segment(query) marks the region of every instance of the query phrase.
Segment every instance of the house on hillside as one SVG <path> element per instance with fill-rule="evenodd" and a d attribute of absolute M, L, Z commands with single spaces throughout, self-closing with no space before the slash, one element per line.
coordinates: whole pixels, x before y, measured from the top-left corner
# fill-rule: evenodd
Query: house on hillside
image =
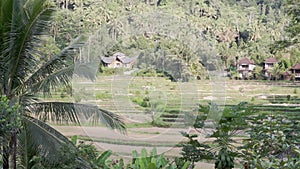
<path fill-rule="evenodd" d="M 118 52 L 113 55 L 114 56 L 106 57 L 101 57 L 101 61 L 104 66 L 111 68 L 132 68 L 137 58 L 138 57 L 128 57 L 124 54 L 120 52 Z"/>
<path fill-rule="evenodd" d="M 263 71 L 266 78 L 270 79 L 271 77 L 272 70 L 274 69 L 275 64 L 279 63 L 278 62 L 276 58 L 270 57 L 271 58 L 267 58 L 264 62 L 264 66 Z"/>
<path fill-rule="evenodd" d="M 293 67 L 292 66 L 291 71 L 294 76 L 295 80 L 300 80 L 300 63 L 298 63 Z"/>
<path fill-rule="evenodd" d="M 240 78 L 244 79 L 248 79 L 253 73 L 254 67 L 255 69 L 255 64 L 253 60 L 249 60 L 251 59 L 245 57 L 245 58 L 240 59 L 237 64 L 237 68 Z"/>

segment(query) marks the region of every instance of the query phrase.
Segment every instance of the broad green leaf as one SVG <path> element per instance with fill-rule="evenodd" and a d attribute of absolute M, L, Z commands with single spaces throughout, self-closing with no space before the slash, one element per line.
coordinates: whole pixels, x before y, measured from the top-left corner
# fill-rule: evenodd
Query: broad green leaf
<path fill-rule="evenodd" d="M 150 163 L 147 168 L 148 169 L 157 169 L 157 165 L 156 167 L 155 163 Z"/>
<path fill-rule="evenodd" d="M 100 164 L 105 164 L 105 161 L 111 156 L 112 152 L 111 150 L 108 150 L 104 152 L 97 158 L 97 163 Z"/>
<path fill-rule="evenodd" d="M 71 140 L 74 145 L 76 145 L 78 140 L 78 136 L 76 135 L 75 135 L 71 137 Z"/>

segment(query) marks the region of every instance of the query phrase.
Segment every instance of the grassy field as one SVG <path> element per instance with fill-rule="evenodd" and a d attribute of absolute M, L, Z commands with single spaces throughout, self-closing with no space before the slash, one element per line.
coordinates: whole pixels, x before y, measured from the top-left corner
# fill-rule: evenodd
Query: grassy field
<path fill-rule="evenodd" d="M 272 111 L 285 111 L 283 110 L 297 111 L 300 102 L 299 93 L 299 83 L 266 81 L 254 81 L 228 80 L 224 78 L 212 78 L 209 80 L 197 80 L 183 83 L 181 82 L 172 82 L 166 78 L 160 77 L 138 77 L 127 75 L 116 75 L 112 76 L 99 76 L 95 82 L 82 79 L 74 79 L 72 86 L 72 96 L 65 94 L 63 90 L 55 92 L 51 98 L 44 98 L 47 100 L 71 101 L 92 104 L 96 104 L 103 109 L 109 110 L 121 114 L 126 118 L 128 123 L 148 123 L 154 119 L 163 116 L 167 118 L 176 118 L 178 121 L 184 112 L 193 112 L 197 110 L 199 104 L 206 104 L 214 102 L 221 106 L 235 105 L 241 102 L 248 102 L 257 105 L 257 110 Z"/>
<path fill-rule="evenodd" d="M 167 152 L 168 156 L 175 156 L 179 154 L 180 148 L 173 148 L 176 143 L 170 143 L 170 140 L 180 142 L 184 139 L 179 132 L 185 130 L 189 130 L 187 126 L 182 125 L 185 112 L 197 112 L 199 104 L 206 104 L 214 102 L 222 106 L 229 106 L 237 104 L 241 102 L 248 102 L 254 105 L 254 108 L 260 111 L 276 113 L 289 113 L 297 116 L 300 110 L 299 83 L 263 81 L 241 81 L 220 79 L 216 80 L 204 80 L 192 81 L 183 83 L 179 82 L 174 82 L 162 77 L 135 77 L 127 75 L 115 76 L 99 76 L 95 82 L 91 82 L 83 79 L 74 79 L 72 87 L 72 96 L 63 90 L 59 90 L 53 93 L 52 98 L 45 98 L 45 100 L 50 100 L 71 101 L 90 104 L 96 104 L 103 109 L 109 110 L 117 113 L 125 117 L 127 123 L 129 134 L 126 136 L 113 134 L 109 131 L 105 131 L 101 132 L 105 127 L 101 125 L 93 127 L 88 124 L 82 124 L 86 127 L 81 127 L 82 133 L 75 133 L 80 129 L 67 129 L 62 126 L 54 126 L 60 128 L 61 132 L 69 136 L 77 134 L 84 140 L 91 140 L 98 146 L 112 149 L 116 154 L 123 155 L 129 155 L 133 149 L 139 149 L 146 146 L 150 149 L 154 146 L 163 152 Z M 154 128 L 151 121 L 156 118 L 161 118 L 165 123 L 172 124 L 165 128 Z M 202 139 L 206 140 L 203 135 Z"/>

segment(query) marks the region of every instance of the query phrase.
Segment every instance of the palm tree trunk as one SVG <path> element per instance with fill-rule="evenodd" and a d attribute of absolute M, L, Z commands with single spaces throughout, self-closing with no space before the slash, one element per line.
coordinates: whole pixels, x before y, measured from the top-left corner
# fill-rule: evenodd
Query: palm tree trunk
<path fill-rule="evenodd" d="M 9 169 L 9 149 L 7 145 L 7 141 L 4 140 L 3 147 L 3 169 Z"/>
<path fill-rule="evenodd" d="M 13 133 L 11 141 L 11 145 L 13 152 L 12 151 L 13 155 L 12 153 L 13 157 L 12 155 L 12 161 L 13 169 L 16 169 L 17 168 L 16 161 L 17 161 L 16 156 L 17 152 L 15 151 L 17 151 L 17 147 L 15 146 L 17 146 L 16 142 L 17 144 L 16 133 Z"/>
<path fill-rule="evenodd" d="M 4 138 L 7 139 L 3 141 L 3 165 L 3 169 L 9 169 L 10 167 L 10 155 L 12 149 L 12 168 L 15 169 L 17 168 L 16 161 L 17 149 L 16 145 L 17 141 L 16 133 L 15 133 L 10 137 Z M 9 139 L 11 140 L 8 140 Z"/>

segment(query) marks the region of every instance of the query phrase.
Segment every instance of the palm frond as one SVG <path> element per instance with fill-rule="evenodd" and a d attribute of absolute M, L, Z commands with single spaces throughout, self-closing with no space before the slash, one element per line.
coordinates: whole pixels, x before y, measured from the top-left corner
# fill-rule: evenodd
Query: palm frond
<path fill-rule="evenodd" d="M 50 89 L 54 88 L 58 88 L 62 86 L 66 86 L 66 85 L 70 84 L 73 75 L 74 69 L 73 65 L 68 67 L 62 68 L 44 78 L 40 81 L 34 84 L 31 84 L 31 86 L 27 86 L 26 84 L 26 87 L 28 87 L 27 92 L 32 93 L 34 93 L 33 94 L 41 91 L 42 92 L 45 94 L 49 94 L 50 96 Z"/>
<path fill-rule="evenodd" d="M 100 122 L 104 123 L 107 126 L 112 128 L 113 129 L 117 129 L 123 133 L 126 133 L 126 126 L 124 121 L 121 116 L 118 115 L 112 112 L 102 109 L 101 109 L 96 106 L 94 107 L 94 111 L 88 111 L 84 113 L 84 114 L 86 118 L 91 120 L 93 124 L 96 124 Z"/>
<path fill-rule="evenodd" d="M 51 89 L 59 88 L 57 87 L 65 86 L 69 85 L 73 77 L 77 75 L 78 76 L 87 78 L 94 81 L 96 76 L 98 65 L 95 65 L 95 63 L 78 63 L 65 68 L 61 68 L 55 72 L 52 73 L 42 79 L 36 83 L 30 85 L 27 92 L 36 93 L 41 91 L 45 94 L 49 92 L 50 92 Z"/>
<path fill-rule="evenodd" d="M 39 100 L 35 95 L 27 93 L 24 93 L 24 94 L 20 96 L 20 105 L 30 105 L 30 104 L 38 102 Z M 23 106 L 20 108 L 24 108 Z"/>
<path fill-rule="evenodd" d="M 10 30 L 10 21 L 12 17 L 12 11 L 13 1 L 9 0 L 1 0 L 0 3 L 0 45 L 0 69 L 0 94 L 3 94 L 6 87 L 4 81 L 5 83 L 5 78 L 4 73 L 6 73 L 6 61 L 5 63 L 6 58 L 4 57 L 4 53 L 7 53 L 7 49 L 9 48 L 9 44 L 3 42 L 7 42 L 9 38 L 8 33 Z"/>
<path fill-rule="evenodd" d="M 74 75 L 76 76 L 83 77 L 89 79 L 93 81 L 96 80 L 96 76 L 98 71 L 100 61 L 95 60 L 94 62 L 82 63 L 75 63 L 74 70 Z"/>
<path fill-rule="evenodd" d="M 83 46 L 84 44 L 85 39 L 83 36 L 79 36 L 68 46 L 65 48 L 58 54 L 45 63 L 41 66 L 26 80 L 25 84 L 29 84 L 38 82 L 40 81 L 49 75 L 53 73 L 62 68 L 64 68 L 74 64 L 74 50 L 75 50 Z"/>
<path fill-rule="evenodd" d="M 7 41 L 3 43 L 10 45 L 5 45 L 8 49 L 3 49 L 4 53 L 2 53 L 6 60 L 6 72 L 5 74 L 8 78 L 7 86 L 10 91 L 22 84 L 27 76 L 32 73 L 38 64 L 36 59 L 39 54 L 34 48 L 39 45 L 40 40 L 38 37 L 44 33 L 48 28 L 47 24 L 50 19 L 52 11 L 49 5 L 48 1 L 40 0 L 33 1 L 15 0 L 13 4 L 12 16 L 10 26 L 10 32 L 6 34 L 8 35 Z"/>
<path fill-rule="evenodd" d="M 0 13 L 1 11 L 0 19 L 0 23 L 1 23 L 0 27 L 0 31 L 1 35 L 4 33 L 9 31 L 11 29 L 9 29 L 10 27 L 8 26 L 12 17 L 12 13 L 13 1 L 9 0 L 1 0 L 0 3 Z M 1 36 L 0 39 L 4 38 Z M 1 45 L 0 47 L 1 49 Z"/>
<path fill-rule="evenodd" d="M 65 143 L 69 143 L 70 141 L 63 135 L 45 123 L 36 119 L 29 117 L 24 117 L 24 130 L 27 131 L 26 136 L 28 141 L 30 141 L 29 144 L 31 144 L 38 148 L 39 153 L 44 157 L 48 157 L 49 161 L 57 159 L 55 157 L 56 152 L 60 149 L 61 145 Z M 31 147 L 27 147 L 27 151 Z M 75 149 L 75 145 L 73 148 Z"/>
<path fill-rule="evenodd" d="M 102 123 L 111 128 L 116 129 L 123 133 L 127 132 L 126 131 L 126 126 L 122 118 L 118 115 L 109 111 L 101 109 L 98 106 L 74 103 L 58 102 L 42 102 L 38 103 L 34 103 L 27 106 L 27 109 L 33 117 L 44 120 L 52 122 L 65 123 L 73 123 L 80 124 L 81 121 L 85 121 L 92 122 L 93 125 L 97 124 Z"/>
<path fill-rule="evenodd" d="M 35 156 L 39 156 L 39 152 L 38 147 L 40 146 L 36 146 L 32 143 L 34 143 L 33 138 L 31 132 L 25 124 L 24 127 L 20 134 L 18 136 L 18 168 L 25 168 L 23 169 L 31 168 L 30 160 Z"/>
<path fill-rule="evenodd" d="M 77 110 L 73 103 L 57 102 L 39 102 L 37 103 L 33 103 L 27 106 L 26 105 L 26 109 L 29 113 L 29 114 L 35 118 L 45 121 L 61 124 L 66 123 L 80 124 L 80 121 L 77 114 Z"/>
<path fill-rule="evenodd" d="M 34 92 L 42 90 L 47 93 L 47 91 L 51 88 L 55 87 L 57 85 L 59 86 L 68 84 L 70 81 L 76 69 L 76 65 L 88 65 L 88 63 L 75 63 L 76 57 L 75 59 L 76 50 L 84 45 L 85 37 L 81 36 L 80 36 L 74 40 L 69 46 L 64 49 L 57 55 L 39 67 L 32 75 L 28 77 L 24 83 L 24 84 L 20 90 L 24 90 L 24 88 L 26 88 L 25 90 L 35 89 L 39 89 L 31 92 Z M 94 71 L 88 71 L 90 72 L 88 76 L 84 76 L 94 81 L 96 74 Z M 50 80 L 55 80 L 55 83 L 48 83 L 52 81 Z"/>
<path fill-rule="evenodd" d="M 38 155 L 42 157 L 44 161 L 46 161 L 48 165 L 55 164 L 59 163 L 60 159 L 57 155 L 62 146 L 68 145 L 68 148 L 72 148 L 72 151 L 77 151 L 76 146 L 72 144 L 72 142 L 66 137 L 54 129 L 50 126 L 43 122 L 28 116 L 24 118 L 24 128 L 21 133 L 20 138 L 20 143 L 22 147 L 20 150 L 22 155 L 26 155 L 21 157 L 25 159 L 22 160 L 23 164 L 19 166 L 23 166 L 25 164 L 28 166 L 32 165 L 29 162 L 34 155 Z M 91 168 L 89 163 L 81 158 L 76 156 L 76 159 L 82 167 L 87 169 Z M 28 160 L 26 161 L 23 160 Z"/>

